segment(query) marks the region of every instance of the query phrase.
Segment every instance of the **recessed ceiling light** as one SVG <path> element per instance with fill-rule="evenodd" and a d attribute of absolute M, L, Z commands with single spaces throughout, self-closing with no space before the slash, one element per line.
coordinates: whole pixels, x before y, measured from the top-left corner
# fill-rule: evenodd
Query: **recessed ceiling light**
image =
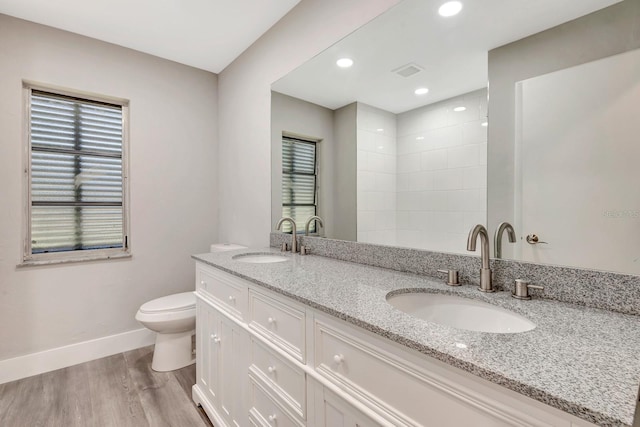
<path fill-rule="evenodd" d="M 424 140 L 424 136 L 419 136 L 415 138 L 417 139 L 415 140 Z"/>
<path fill-rule="evenodd" d="M 460 107 L 456 107 L 452 110 L 455 112 L 461 112 L 466 110 L 466 107 L 462 106 L 458 106 Z"/>
<path fill-rule="evenodd" d="M 383 128 L 379 128 L 375 130 L 378 132 L 382 132 L 385 130 Z"/>
<path fill-rule="evenodd" d="M 438 11 L 440 15 L 444 17 L 448 17 L 456 15 L 462 10 L 462 3 L 458 1 L 451 1 L 445 3 L 441 5 Z"/>
<path fill-rule="evenodd" d="M 338 60 L 337 59 L 336 63 L 339 67 L 344 68 L 348 68 L 352 66 L 354 62 L 353 61 L 352 59 L 348 58 L 342 58 Z"/>
<path fill-rule="evenodd" d="M 429 92 L 428 88 L 424 87 L 414 90 L 416 91 L 413 92 L 417 95 L 421 95 L 425 94 Z"/>
<path fill-rule="evenodd" d="M 482 122 L 481 125 L 481 126 L 486 127 L 488 126 L 488 122 L 484 121 L 486 122 Z"/>
<path fill-rule="evenodd" d="M 384 146 L 380 145 L 379 147 L 378 145 L 378 149 L 382 150 L 383 148 L 384 150 Z"/>

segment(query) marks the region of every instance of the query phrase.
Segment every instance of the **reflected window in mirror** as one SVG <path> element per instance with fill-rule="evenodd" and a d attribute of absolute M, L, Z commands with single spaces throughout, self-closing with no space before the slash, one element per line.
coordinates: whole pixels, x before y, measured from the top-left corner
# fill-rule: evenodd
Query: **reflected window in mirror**
<path fill-rule="evenodd" d="M 308 140 L 283 135 L 282 140 L 282 217 L 291 217 L 295 221 L 297 230 L 303 234 L 305 228 L 305 224 L 308 218 L 317 214 L 317 185 L 318 171 L 316 146 L 318 141 Z M 284 223 L 282 231 L 290 234 L 292 226 L 288 223 Z M 315 221 L 311 224 L 310 232 L 316 233 L 316 225 Z"/>

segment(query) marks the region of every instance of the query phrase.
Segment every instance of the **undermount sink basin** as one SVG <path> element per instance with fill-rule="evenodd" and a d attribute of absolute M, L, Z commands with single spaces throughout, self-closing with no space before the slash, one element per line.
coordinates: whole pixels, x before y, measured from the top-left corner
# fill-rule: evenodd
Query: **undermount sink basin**
<path fill-rule="evenodd" d="M 403 293 L 387 296 L 387 302 L 397 309 L 417 318 L 460 329 L 483 332 L 498 333 L 514 333 L 525 332 L 533 329 L 537 326 L 527 319 L 513 312 L 481 301 L 450 295 L 418 292 Z"/>
<path fill-rule="evenodd" d="M 289 258 L 280 255 L 268 253 L 249 253 L 247 254 L 242 254 L 234 256 L 231 258 L 237 261 L 247 263 L 275 263 L 287 261 Z"/>

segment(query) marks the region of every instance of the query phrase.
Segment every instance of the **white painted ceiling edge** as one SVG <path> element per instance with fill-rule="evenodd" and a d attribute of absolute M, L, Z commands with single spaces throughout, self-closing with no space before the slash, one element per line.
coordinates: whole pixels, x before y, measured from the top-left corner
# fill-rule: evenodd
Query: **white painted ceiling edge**
<path fill-rule="evenodd" d="M 79 34 L 125 47 L 215 73 L 220 72 L 295 6 L 301 0 L 134 0 L 0 0 L 0 13 Z"/>
<path fill-rule="evenodd" d="M 488 51 L 531 35 L 619 2 L 621 0 L 539 0 L 526 2 L 509 0 L 462 0 L 464 7 L 459 15 L 447 18 L 438 15 L 438 8 L 446 0 L 404 0 L 388 11 L 304 64 L 273 84 L 272 90 L 314 103 L 333 110 L 356 101 L 362 102 L 397 114 L 488 86 Z M 424 70 L 407 78 L 399 76 L 393 71 L 408 64 L 416 64 Z M 335 61 L 342 57 L 349 57 L 355 61 L 353 67 L 339 70 Z M 425 86 L 430 89 L 427 96 L 415 96 L 414 89 Z"/>

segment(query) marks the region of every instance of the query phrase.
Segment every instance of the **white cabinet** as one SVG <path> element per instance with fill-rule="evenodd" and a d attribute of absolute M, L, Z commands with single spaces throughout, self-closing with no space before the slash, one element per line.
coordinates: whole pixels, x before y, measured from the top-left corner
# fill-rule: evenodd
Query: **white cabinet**
<path fill-rule="evenodd" d="M 384 419 L 385 424 L 396 426 L 452 426 L 471 425 L 481 427 L 493 427 L 519 425 L 534 426 L 570 426 L 569 414 L 565 420 L 559 411 L 448 366 L 438 361 L 401 348 L 397 345 L 323 315 L 317 315 L 314 319 L 314 335 L 315 371 L 330 382 L 353 396 Z"/>
<path fill-rule="evenodd" d="M 380 424 L 372 420 L 356 409 L 351 405 L 326 388 L 319 384 L 315 384 L 314 397 L 314 412 L 315 414 L 314 425 L 318 427 L 380 427 Z"/>
<path fill-rule="evenodd" d="M 280 401 L 284 402 L 297 417 L 303 420 L 306 418 L 306 374 L 300 367 L 278 355 L 275 351 L 268 346 L 262 343 L 257 338 L 251 337 L 251 363 L 249 370 L 252 377 L 266 385 L 271 391 Z"/>
<path fill-rule="evenodd" d="M 519 425 L 528 426 L 586 427 L 592 425 L 575 417 L 431 358 L 348 323 L 199 262 L 196 269 L 197 309 L 197 383 L 193 389 L 193 400 L 202 406 L 217 427 L 293 427 L 456 426 L 467 425 L 490 427 Z"/>
<path fill-rule="evenodd" d="M 198 296 L 196 304 L 197 319 L 196 324 L 196 359 L 197 381 L 193 391 L 194 401 L 201 405 L 216 425 L 242 427 L 247 424 L 246 407 L 246 388 L 242 379 L 247 377 L 249 337 L 247 331 L 231 320 L 207 301 Z"/>
<path fill-rule="evenodd" d="M 245 418 L 243 400 L 244 392 L 242 379 L 247 377 L 248 335 L 246 331 L 224 316 L 220 314 L 219 327 L 219 340 L 217 345 L 219 389 L 219 405 L 222 415 L 231 426 L 241 427 L 247 425 L 240 421 Z"/>
<path fill-rule="evenodd" d="M 303 364 L 306 362 L 305 345 L 305 310 L 296 308 L 295 305 L 267 295 L 263 292 L 259 292 L 251 289 L 249 293 L 249 312 L 248 316 L 249 326 L 255 333 L 274 343 L 278 347 Z"/>
<path fill-rule="evenodd" d="M 217 314 L 211 307 L 197 299 L 196 304 L 196 383 L 202 393 L 207 400 L 213 402 L 217 401 L 218 392 L 217 388 L 220 382 L 215 375 L 218 371 L 212 368 L 212 360 L 218 360 L 215 356 L 212 358 L 211 353 L 212 341 L 211 337 L 214 333 L 212 329 L 216 323 Z"/>
<path fill-rule="evenodd" d="M 197 299 L 196 322 L 196 350 L 197 382 L 193 390 L 193 400 L 200 404 L 218 426 L 247 426 L 246 394 L 247 390 L 245 382 L 239 379 L 246 378 L 248 369 L 249 333 L 235 319 L 242 319 L 246 310 L 248 288 L 243 280 L 204 265 L 198 264 L 196 268 L 196 291 Z"/>
<path fill-rule="evenodd" d="M 304 427 L 304 423 L 290 411 L 288 407 L 272 395 L 271 390 L 260 381 L 252 376 L 250 378 L 250 415 L 256 424 L 266 427 Z"/>
<path fill-rule="evenodd" d="M 243 280 L 231 275 L 201 264 L 197 264 L 196 269 L 196 288 L 197 294 L 206 299 L 213 302 L 218 310 L 224 312 L 227 316 L 239 319 L 241 320 L 246 312 L 247 296 L 248 289 L 247 284 Z"/>

